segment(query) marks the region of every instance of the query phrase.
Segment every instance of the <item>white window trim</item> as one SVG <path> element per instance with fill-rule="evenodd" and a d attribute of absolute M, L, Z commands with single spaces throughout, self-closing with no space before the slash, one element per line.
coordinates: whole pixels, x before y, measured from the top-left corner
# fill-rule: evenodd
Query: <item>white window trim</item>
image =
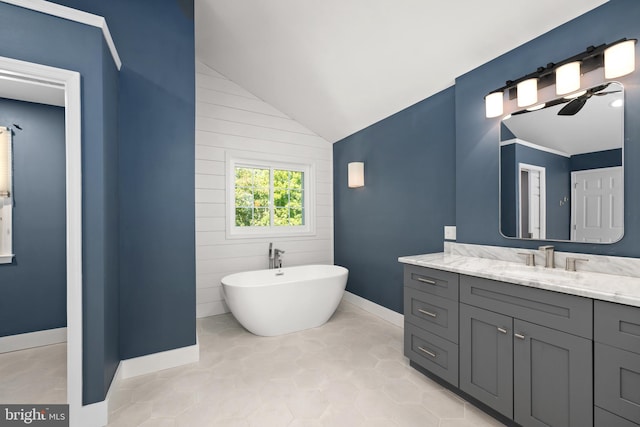
<path fill-rule="evenodd" d="M 241 154 L 237 155 L 227 152 L 226 157 L 227 173 L 226 188 L 227 198 L 226 221 L 226 239 L 251 238 L 309 236 L 316 234 L 315 223 L 315 165 L 310 163 L 292 163 L 268 159 L 272 156 L 263 156 L 259 159 Z M 304 210 L 305 214 L 304 225 L 300 226 L 238 227 L 235 223 L 235 170 L 237 166 L 270 168 L 300 171 L 304 172 Z"/>
<path fill-rule="evenodd" d="M 0 196 L 0 264 L 8 264 L 13 262 L 12 237 L 12 214 L 13 200 L 10 192 L 9 196 Z M 8 161 L 9 170 L 8 183 L 9 189 L 12 189 L 12 140 L 11 129 L 7 127 L 3 127 L 2 130 L 8 133 L 8 146 L 9 156 Z"/>

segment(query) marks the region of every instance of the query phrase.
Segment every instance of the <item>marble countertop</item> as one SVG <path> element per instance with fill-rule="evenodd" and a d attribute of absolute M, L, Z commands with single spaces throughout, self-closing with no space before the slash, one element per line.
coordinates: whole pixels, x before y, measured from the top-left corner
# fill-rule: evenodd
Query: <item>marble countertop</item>
<path fill-rule="evenodd" d="M 640 278 L 583 271 L 569 272 L 561 268 L 550 269 L 538 266 L 533 267 L 513 262 L 444 253 L 429 254 L 400 257 L 398 261 L 403 263 L 474 276 L 542 289 L 618 303 L 640 307 Z"/>

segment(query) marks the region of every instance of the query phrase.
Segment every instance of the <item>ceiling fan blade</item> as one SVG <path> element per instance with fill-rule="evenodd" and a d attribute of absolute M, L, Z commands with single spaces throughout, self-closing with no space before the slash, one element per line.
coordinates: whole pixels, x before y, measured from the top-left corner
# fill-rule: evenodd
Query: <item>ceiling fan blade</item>
<path fill-rule="evenodd" d="M 558 111 L 557 115 L 566 116 L 571 116 L 577 113 L 583 108 L 586 103 L 588 98 L 584 97 L 579 97 L 571 101 L 561 109 Z"/>

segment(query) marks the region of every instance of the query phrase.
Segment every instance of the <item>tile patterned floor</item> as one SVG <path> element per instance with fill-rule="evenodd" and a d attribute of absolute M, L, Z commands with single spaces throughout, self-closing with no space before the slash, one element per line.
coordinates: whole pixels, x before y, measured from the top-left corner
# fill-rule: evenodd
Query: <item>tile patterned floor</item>
<path fill-rule="evenodd" d="M 411 368 L 402 354 L 402 330 L 348 303 L 342 303 L 335 315 L 322 327 L 278 337 L 257 337 L 244 330 L 230 314 L 210 317 L 198 321 L 201 356 L 199 363 L 121 381 L 112 396 L 109 426 L 196 427 L 219 426 L 299 427 L 304 426 L 366 426 L 489 427 L 501 424 Z"/>
<path fill-rule="evenodd" d="M 180 427 L 239 426 L 282 427 L 323 426 L 348 427 L 362 426 L 481 427 L 495 427 L 501 424 L 410 367 L 402 352 L 402 330 L 344 301 L 331 320 L 322 327 L 278 337 L 257 337 L 244 330 L 229 313 L 197 320 L 201 355 L 198 363 L 121 381 L 113 391 L 111 399 L 110 427 Z M 61 344 L 0 355 L 0 403 L 64 403 L 66 395 L 66 344 Z"/>
<path fill-rule="evenodd" d="M 67 399 L 66 392 L 66 343 L 65 343 L 0 354 L 0 403 L 7 404 L 37 403 L 49 404 L 66 403 Z"/>

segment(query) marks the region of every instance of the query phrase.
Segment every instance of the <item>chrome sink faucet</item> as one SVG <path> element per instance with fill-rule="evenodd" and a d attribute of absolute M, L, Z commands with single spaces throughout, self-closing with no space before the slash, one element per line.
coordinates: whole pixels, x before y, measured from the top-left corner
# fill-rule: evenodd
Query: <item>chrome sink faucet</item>
<path fill-rule="evenodd" d="M 555 268 L 554 253 L 554 246 L 550 245 L 546 245 L 544 246 L 540 246 L 538 249 L 544 252 L 545 258 L 545 268 Z"/>

